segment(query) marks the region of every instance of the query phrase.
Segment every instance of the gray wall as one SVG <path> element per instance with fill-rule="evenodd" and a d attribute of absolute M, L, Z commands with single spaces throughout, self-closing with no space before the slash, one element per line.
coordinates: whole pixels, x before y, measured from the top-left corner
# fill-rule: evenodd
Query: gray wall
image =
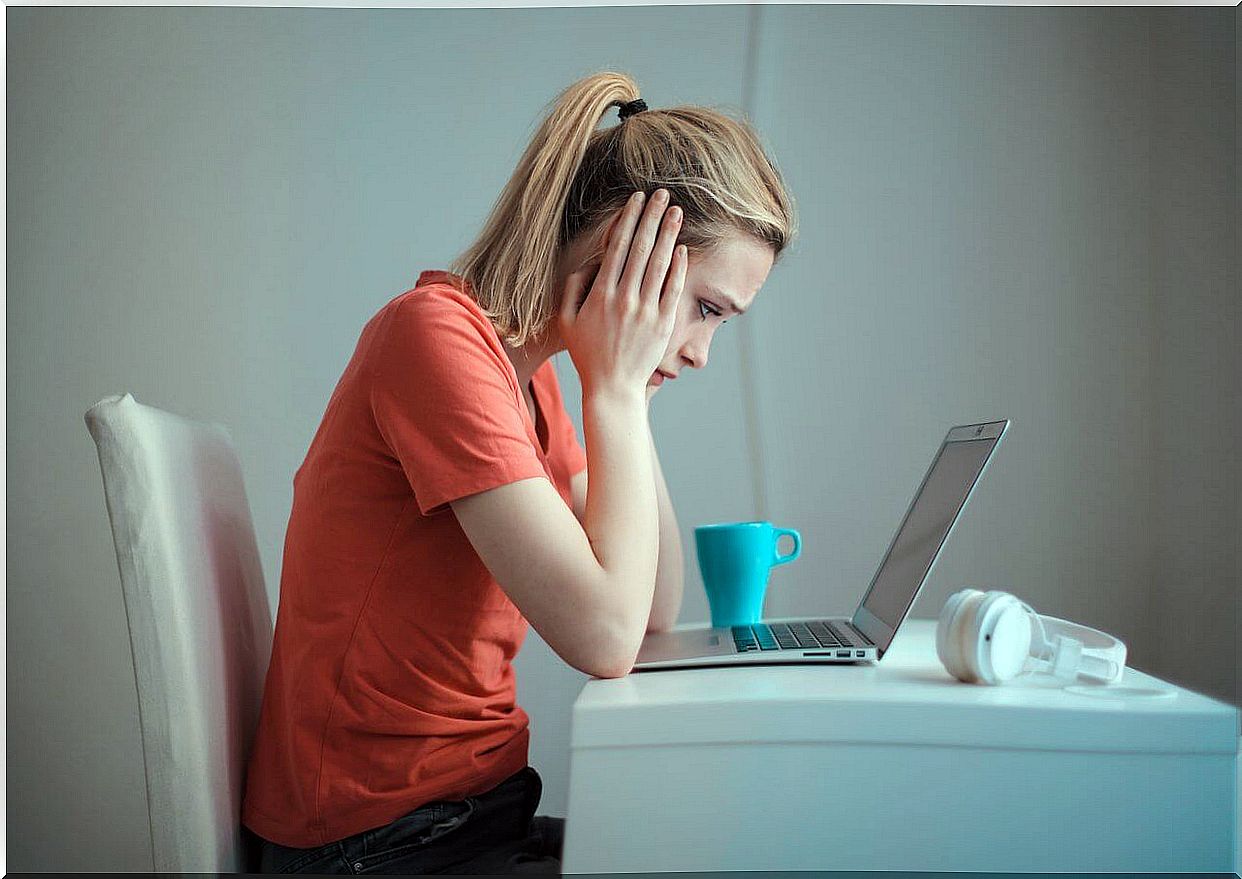
<path fill-rule="evenodd" d="M 1155 11 L 1153 31 L 1158 35 L 1151 71 L 1153 103 L 1151 173 L 1153 249 L 1149 260 L 1155 307 L 1152 338 L 1154 420 L 1152 497 L 1158 502 L 1150 540 L 1154 551 L 1150 580 L 1154 652 L 1162 676 L 1227 700 L 1242 704 L 1242 658 L 1239 654 L 1239 587 L 1242 582 L 1242 473 L 1239 469 L 1239 429 L 1242 413 L 1242 347 L 1239 332 L 1242 292 L 1238 278 L 1237 103 L 1237 10 L 1231 22 L 1224 10 L 1188 15 L 1168 9 Z M 1188 637 L 1214 646 L 1210 657 L 1185 648 Z"/>
<path fill-rule="evenodd" d="M 501 10 L 151 9 L 11 8 L 8 12 L 8 452 L 8 869 L 17 870 L 149 869 L 132 663 L 97 461 L 81 414 L 103 395 L 130 390 L 139 401 L 229 426 L 241 453 L 270 595 L 275 602 L 292 478 L 365 319 L 428 268 L 441 268 L 472 239 L 550 99 L 572 79 L 610 67 L 634 73 L 652 107 L 692 101 L 753 114 L 801 204 L 803 237 L 770 279 L 751 314 L 720 331 L 708 369 L 665 388 L 653 403 L 654 430 L 688 550 L 684 623 L 708 619 L 691 546 L 694 524 L 762 516 L 803 531 L 804 558 L 772 577 L 770 615 L 851 611 L 945 428 L 969 420 L 1011 417 L 1012 430 L 912 613 L 931 618 L 962 584 L 1011 589 L 1042 611 L 1117 633 L 1138 668 L 1238 704 L 1239 376 L 1236 263 L 1235 10 L 720 6 Z M 518 662 L 519 700 L 533 718 L 531 761 L 546 779 L 542 814 L 565 814 L 570 705 L 586 678 L 561 663 L 532 629 Z M 573 416 L 579 418 L 578 386 L 567 355 L 557 362 Z"/>

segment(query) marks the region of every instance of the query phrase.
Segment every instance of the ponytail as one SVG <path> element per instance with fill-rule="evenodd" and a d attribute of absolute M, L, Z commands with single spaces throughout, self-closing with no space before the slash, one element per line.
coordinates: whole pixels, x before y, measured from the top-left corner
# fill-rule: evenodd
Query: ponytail
<path fill-rule="evenodd" d="M 557 306 L 556 271 L 561 248 L 566 203 L 588 145 L 601 119 L 610 108 L 639 98 L 636 82 L 622 73 L 602 73 L 583 79 L 564 90 L 556 99 L 552 110 L 542 123 L 496 203 L 478 240 L 449 267 L 469 282 L 475 299 L 507 343 L 515 347 L 541 335 Z"/>

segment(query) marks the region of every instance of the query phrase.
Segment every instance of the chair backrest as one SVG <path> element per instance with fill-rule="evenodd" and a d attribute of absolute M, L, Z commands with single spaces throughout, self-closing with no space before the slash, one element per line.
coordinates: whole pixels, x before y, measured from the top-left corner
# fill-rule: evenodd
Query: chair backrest
<path fill-rule="evenodd" d="M 241 872 L 254 865 L 239 824 L 245 765 L 254 736 L 272 640 L 272 618 L 238 458 L 228 433 L 220 426 L 195 422 L 140 403 L 129 394 L 101 399 L 84 417 L 97 446 L 129 629 L 138 699 L 154 865 L 158 872 Z"/>

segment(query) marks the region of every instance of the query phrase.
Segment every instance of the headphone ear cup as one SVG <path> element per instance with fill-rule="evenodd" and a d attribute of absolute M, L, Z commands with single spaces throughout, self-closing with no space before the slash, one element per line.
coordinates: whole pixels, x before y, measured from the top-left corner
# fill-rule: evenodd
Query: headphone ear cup
<path fill-rule="evenodd" d="M 1011 594 L 998 590 L 988 592 L 976 611 L 972 632 L 964 637 L 964 649 L 970 651 L 971 659 L 980 680 L 989 686 L 1002 683 L 1015 675 L 1022 665 L 1021 657 L 1015 664 L 1013 654 L 1018 643 L 1015 631 L 1013 611 L 1015 607 L 1020 610 L 1017 600 Z"/>
<path fill-rule="evenodd" d="M 937 653 L 946 670 L 957 679 L 968 682 L 973 678 L 964 664 L 960 648 L 960 627 L 966 605 L 984 594 L 977 589 L 963 589 L 952 595 L 946 603 L 940 616 L 937 631 Z"/>
<path fill-rule="evenodd" d="M 986 655 L 989 675 L 995 683 L 1004 683 L 1020 675 L 1030 654 L 1032 641 L 1031 623 L 1027 611 L 1014 596 L 1006 595 L 995 617 L 984 631 L 985 643 L 983 651 Z"/>
<path fill-rule="evenodd" d="M 979 640 L 978 627 L 983 606 L 991 598 L 992 593 L 977 592 L 963 607 L 960 613 L 960 619 L 956 625 L 958 660 L 964 673 L 963 680 L 972 683 L 983 683 L 977 655 L 977 645 Z"/>
<path fill-rule="evenodd" d="M 954 669 L 954 660 L 949 651 L 951 623 L 961 603 L 967 595 L 968 590 L 962 589 L 949 596 L 941 610 L 938 620 L 936 632 L 936 650 L 938 658 L 950 675 L 956 676 Z"/>

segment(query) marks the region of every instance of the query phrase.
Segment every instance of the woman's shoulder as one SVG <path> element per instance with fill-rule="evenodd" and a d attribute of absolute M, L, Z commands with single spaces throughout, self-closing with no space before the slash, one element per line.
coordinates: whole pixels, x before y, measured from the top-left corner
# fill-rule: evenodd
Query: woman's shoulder
<path fill-rule="evenodd" d="M 444 270 L 426 270 L 421 272 L 415 285 L 414 290 L 430 287 L 447 287 L 463 296 L 468 296 L 469 284 L 463 277 Z"/>
<path fill-rule="evenodd" d="M 484 339 L 490 344 L 498 338 L 490 320 L 474 299 L 465 280 L 444 270 L 429 270 L 421 273 L 415 286 L 391 298 L 371 319 L 378 324 L 398 324 L 403 332 L 437 332 L 447 328 L 467 331 Z"/>
<path fill-rule="evenodd" d="M 397 308 L 417 310 L 423 312 L 442 312 L 450 314 L 467 314 L 484 316 L 482 311 L 469 293 L 468 283 L 458 276 L 444 270 L 430 270 L 421 272 L 415 285 L 390 299 L 380 311 Z"/>
<path fill-rule="evenodd" d="M 372 317 L 375 345 L 368 345 L 371 358 L 398 361 L 408 368 L 415 362 L 438 362 L 442 367 L 457 368 L 498 364 L 503 367 L 503 346 L 491 322 L 469 293 L 464 281 L 448 272 L 434 270 L 421 273 L 415 286 L 393 297 Z"/>

